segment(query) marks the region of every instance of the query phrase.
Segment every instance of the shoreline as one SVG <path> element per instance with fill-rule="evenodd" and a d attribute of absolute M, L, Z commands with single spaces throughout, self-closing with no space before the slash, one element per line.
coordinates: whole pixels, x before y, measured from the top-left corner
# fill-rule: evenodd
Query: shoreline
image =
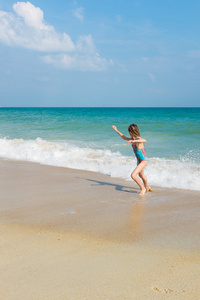
<path fill-rule="evenodd" d="M 194 238 L 196 230 L 200 229 L 200 225 L 198 211 L 200 199 L 200 192 L 196 191 L 155 187 L 154 192 L 149 192 L 142 196 L 138 195 L 139 189 L 135 183 L 94 172 L 77 170 L 60 167 L 47 166 L 34 163 L 15 161 L 0 160 L 1 178 L 0 186 L 1 194 L 1 208 L 0 213 L 1 221 L 20 224 L 49 227 L 53 224 L 54 228 L 71 231 L 84 232 L 91 235 L 111 238 L 119 240 L 132 242 L 132 237 L 139 239 L 134 229 L 138 228 L 142 229 L 143 233 L 140 232 L 141 239 L 144 240 L 143 235 L 147 241 L 149 236 L 152 240 L 159 236 L 158 240 L 159 242 L 162 234 L 171 235 L 173 240 L 173 234 L 181 236 L 184 228 L 184 232 L 188 234 L 188 239 Z M 200 242 L 195 241 L 197 248 L 200 249 Z M 117 234 L 114 234 L 114 230 L 117 230 Z M 192 225 L 195 224 L 195 231 Z M 166 243 L 166 236 L 164 240 Z"/>
<path fill-rule="evenodd" d="M 195 191 L 158 188 L 152 193 L 148 193 L 143 197 L 138 196 L 138 188 L 133 184 L 124 180 L 97 173 L 42 165 L 33 163 L 0 160 L 1 179 L 0 184 L 0 243 L 1 247 L 0 266 L 2 271 L 0 276 L 1 284 L 0 295 L 2 299 L 115 299 L 196 299 L 200 298 L 199 276 L 200 260 L 200 245 L 199 236 L 200 226 L 199 213 L 200 193 Z"/>

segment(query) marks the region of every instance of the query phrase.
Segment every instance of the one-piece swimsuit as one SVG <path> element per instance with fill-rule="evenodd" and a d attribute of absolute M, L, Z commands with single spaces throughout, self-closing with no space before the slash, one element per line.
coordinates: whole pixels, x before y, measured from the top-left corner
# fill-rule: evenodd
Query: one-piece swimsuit
<path fill-rule="evenodd" d="M 137 159 L 138 163 L 141 163 L 143 161 L 148 161 L 148 160 L 145 153 L 145 147 L 144 147 L 141 149 L 140 149 L 134 144 L 132 144 L 132 147 Z"/>

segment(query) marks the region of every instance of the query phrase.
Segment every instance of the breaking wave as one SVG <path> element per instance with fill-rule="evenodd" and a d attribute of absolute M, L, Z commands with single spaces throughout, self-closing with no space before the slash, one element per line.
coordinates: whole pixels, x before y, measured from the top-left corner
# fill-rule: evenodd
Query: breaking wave
<path fill-rule="evenodd" d="M 38 138 L 35 140 L 14 139 L 0 138 L 0 157 L 2 158 L 14 160 L 34 162 L 46 165 L 65 167 L 74 169 L 87 170 L 109 175 L 113 177 L 119 177 L 127 180 L 131 180 L 130 175 L 136 164 L 136 160 L 135 157 L 122 155 L 120 152 L 113 152 L 110 150 L 93 149 L 89 147 L 82 148 L 68 143 L 51 142 Z M 200 190 L 200 164 L 189 160 L 180 159 L 175 160 L 160 158 L 149 158 L 149 162 L 145 171 L 150 185 L 163 187 L 187 189 L 196 190 Z"/>

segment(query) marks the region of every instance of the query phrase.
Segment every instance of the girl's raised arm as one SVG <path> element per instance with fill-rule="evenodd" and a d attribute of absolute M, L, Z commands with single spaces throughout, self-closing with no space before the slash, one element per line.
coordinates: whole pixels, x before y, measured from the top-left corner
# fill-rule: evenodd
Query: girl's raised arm
<path fill-rule="evenodd" d="M 127 137 L 119 131 L 118 131 L 116 126 L 112 126 L 113 129 L 119 134 L 121 138 L 128 141 L 132 140 L 132 139 Z"/>
<path fill-rule="evenodd" d="M 128 142 L 128 144 L 135 143 L 146 143 L 146 140 L 142 138 L 139 138 L 134 140 L 130 139 Z"/>

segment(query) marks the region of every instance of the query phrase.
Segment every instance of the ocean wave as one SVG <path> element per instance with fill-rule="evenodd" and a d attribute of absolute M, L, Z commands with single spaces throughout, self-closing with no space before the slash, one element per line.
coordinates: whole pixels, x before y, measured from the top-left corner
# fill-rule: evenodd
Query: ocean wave
<path fill-rule="evenodd" d="M 57 143 L 51 142 L 38 138 L 34 140 L 12 139 L 4 138 L 0 138 L 0 157 L 13 160 L 36 162 L 41 164 L 54 166 L 65 167 L 74 169 L 87 170 L 101 173 L 109 175 L 113 177 L 119 177 L 127 180 L 131 180 L 130 175 L 136 165 L 136 160 L 134 156 L 125 156 L 118 152 L 114 152 L 110 150 L 105 150 L 93 149 L 89 147 L 82 148 L 68 143 Z M 200 165 L 192 161 L 181 159 L 174 160 L 161 158 L 149 158 L 149 162 L 145 171 L 150 185 L 163 187 L 187 189 L 196 190 L 200 190 Z"/>

